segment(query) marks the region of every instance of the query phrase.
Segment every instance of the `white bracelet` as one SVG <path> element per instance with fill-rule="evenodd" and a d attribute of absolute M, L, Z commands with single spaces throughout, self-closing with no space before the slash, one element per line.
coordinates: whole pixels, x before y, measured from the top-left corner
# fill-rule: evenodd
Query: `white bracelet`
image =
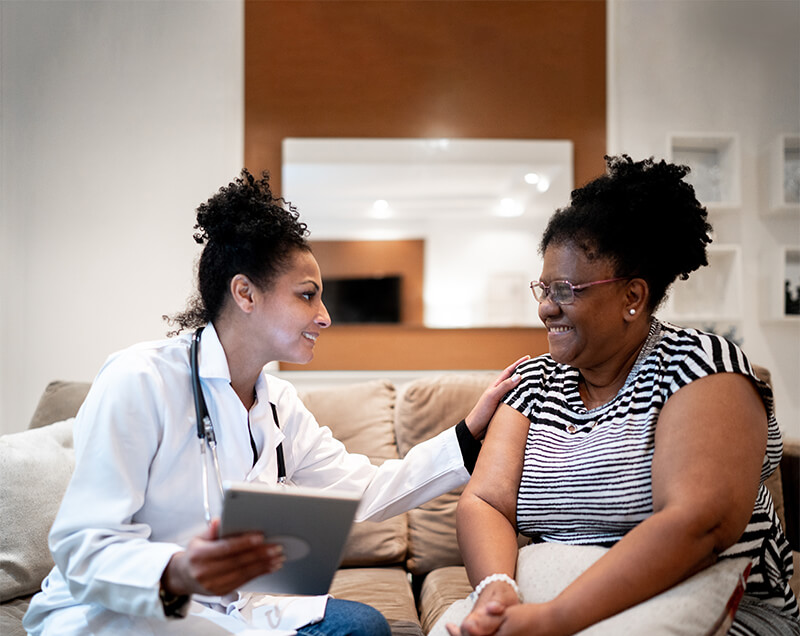
<path fill-rule="evenodd" d="M 502 573 L 495 573 L 484 578 L 470 595 L 469 599 L 474 602 L 488 585 L 493 582 L 500 581 L 504 582 L 511 586 L 516 594 L 521 604 L 523 601 L 522 596 L 519 588 L 515 580 L 506 574 Z"/>

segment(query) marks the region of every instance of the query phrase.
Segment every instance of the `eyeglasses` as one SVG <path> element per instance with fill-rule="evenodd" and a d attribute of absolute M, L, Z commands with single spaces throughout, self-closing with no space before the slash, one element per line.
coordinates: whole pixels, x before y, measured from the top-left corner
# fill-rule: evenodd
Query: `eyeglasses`
<path fill-rule="evenodd" d="M 566 280 L 553 281 L 548 285 L 540 281 L 533 281 L 530 285 L 534 298 L 540 303 L 544 302 L 548 298 L 560 305 L 571 304 L 574 300 L 574 292 L 591 286 L 613 282 L 626 279 L 626 277 L 617 277 L 615 278 L 596 281 L 575 285 Z"/>

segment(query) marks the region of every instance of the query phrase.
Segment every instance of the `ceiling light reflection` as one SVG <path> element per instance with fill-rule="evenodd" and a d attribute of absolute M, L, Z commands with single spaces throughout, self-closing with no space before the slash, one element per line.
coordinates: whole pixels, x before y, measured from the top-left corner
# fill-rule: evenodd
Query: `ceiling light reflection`
<path fill-rule="evenodd" d="M 393 216 L 392 210 L 387 200 L 383 199 L 378 199 L 373 204 L 370 213 L 370 217 L 378 219 L 387 219 Z"/>
<path fill-rule="evenodd" d="M 503 198 L 495 209 L 495 215 L 501 217 L 517 217 L 522 215 L 524 211 L 523 205 L 511 198 Z"/>
<path fill-rule="evenodd" d="M 538 183 L 540 178 L 538 174 L 534 172 L 531 172 L 524 175 L 524 181 L 529 184 L 534 185 Z"/>

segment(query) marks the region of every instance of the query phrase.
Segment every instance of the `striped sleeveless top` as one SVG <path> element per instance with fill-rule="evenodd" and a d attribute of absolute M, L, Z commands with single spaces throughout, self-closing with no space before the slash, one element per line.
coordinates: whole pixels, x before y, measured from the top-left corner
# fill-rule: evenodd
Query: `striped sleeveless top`
<path fill-rule="evenodd" d="M 666 400 L 682 387 L 696 379 L 718 372 L 738 372 L 750 378 L 760 393 L 769 417 L 768 442 L 762 467 L 761 484 L 751 519 L 740 540 L 720 556 L 750 556 L 754 562 L 745 592 L 764 600 L 791 615 L 798 615 L 798 604 L 788 584 L 793 570 L 791 549 L 781 528 L 770 495 L 763 482 L 778 467 L 782 452 L 781 434 L 775 418 L 772 391 L 768 385 L 756 377 L 747 358 L 738 346 L 719 336 L 654 320 L 647 340 L 621 391 L 609 403 L 589 411 L 584 405 L 578 391 L 579 370 L 556 362 L 547 354 L 519 365 L 522 381 L 503 400 L 530 419 L 530 423 L 517 502 L 518 532 L 537 541 L 611 546 L 641 521 L 653 514 L 651 476 L 657 420 Z"/>

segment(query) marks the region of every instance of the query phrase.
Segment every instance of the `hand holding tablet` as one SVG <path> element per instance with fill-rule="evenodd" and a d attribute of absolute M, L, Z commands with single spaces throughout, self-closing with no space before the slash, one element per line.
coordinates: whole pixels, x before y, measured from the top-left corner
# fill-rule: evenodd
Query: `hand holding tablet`
<path fill-rule="evenodd" d="M 224 488 L 223 509 L 219 536 L 224 536 L 252 531 L 262 532 L 267 542 L 282 544 L 286 561 L 281 569 L 271 574 L 258 577 L 241 587 L 241 591 L 281 594 L 314 595 L 327 593 L 334 575 L 341 561 L 345 545 L 359 502 L 359 496 L 291 486 L 272 486 L 257 483 L 227 482 Z"/>

